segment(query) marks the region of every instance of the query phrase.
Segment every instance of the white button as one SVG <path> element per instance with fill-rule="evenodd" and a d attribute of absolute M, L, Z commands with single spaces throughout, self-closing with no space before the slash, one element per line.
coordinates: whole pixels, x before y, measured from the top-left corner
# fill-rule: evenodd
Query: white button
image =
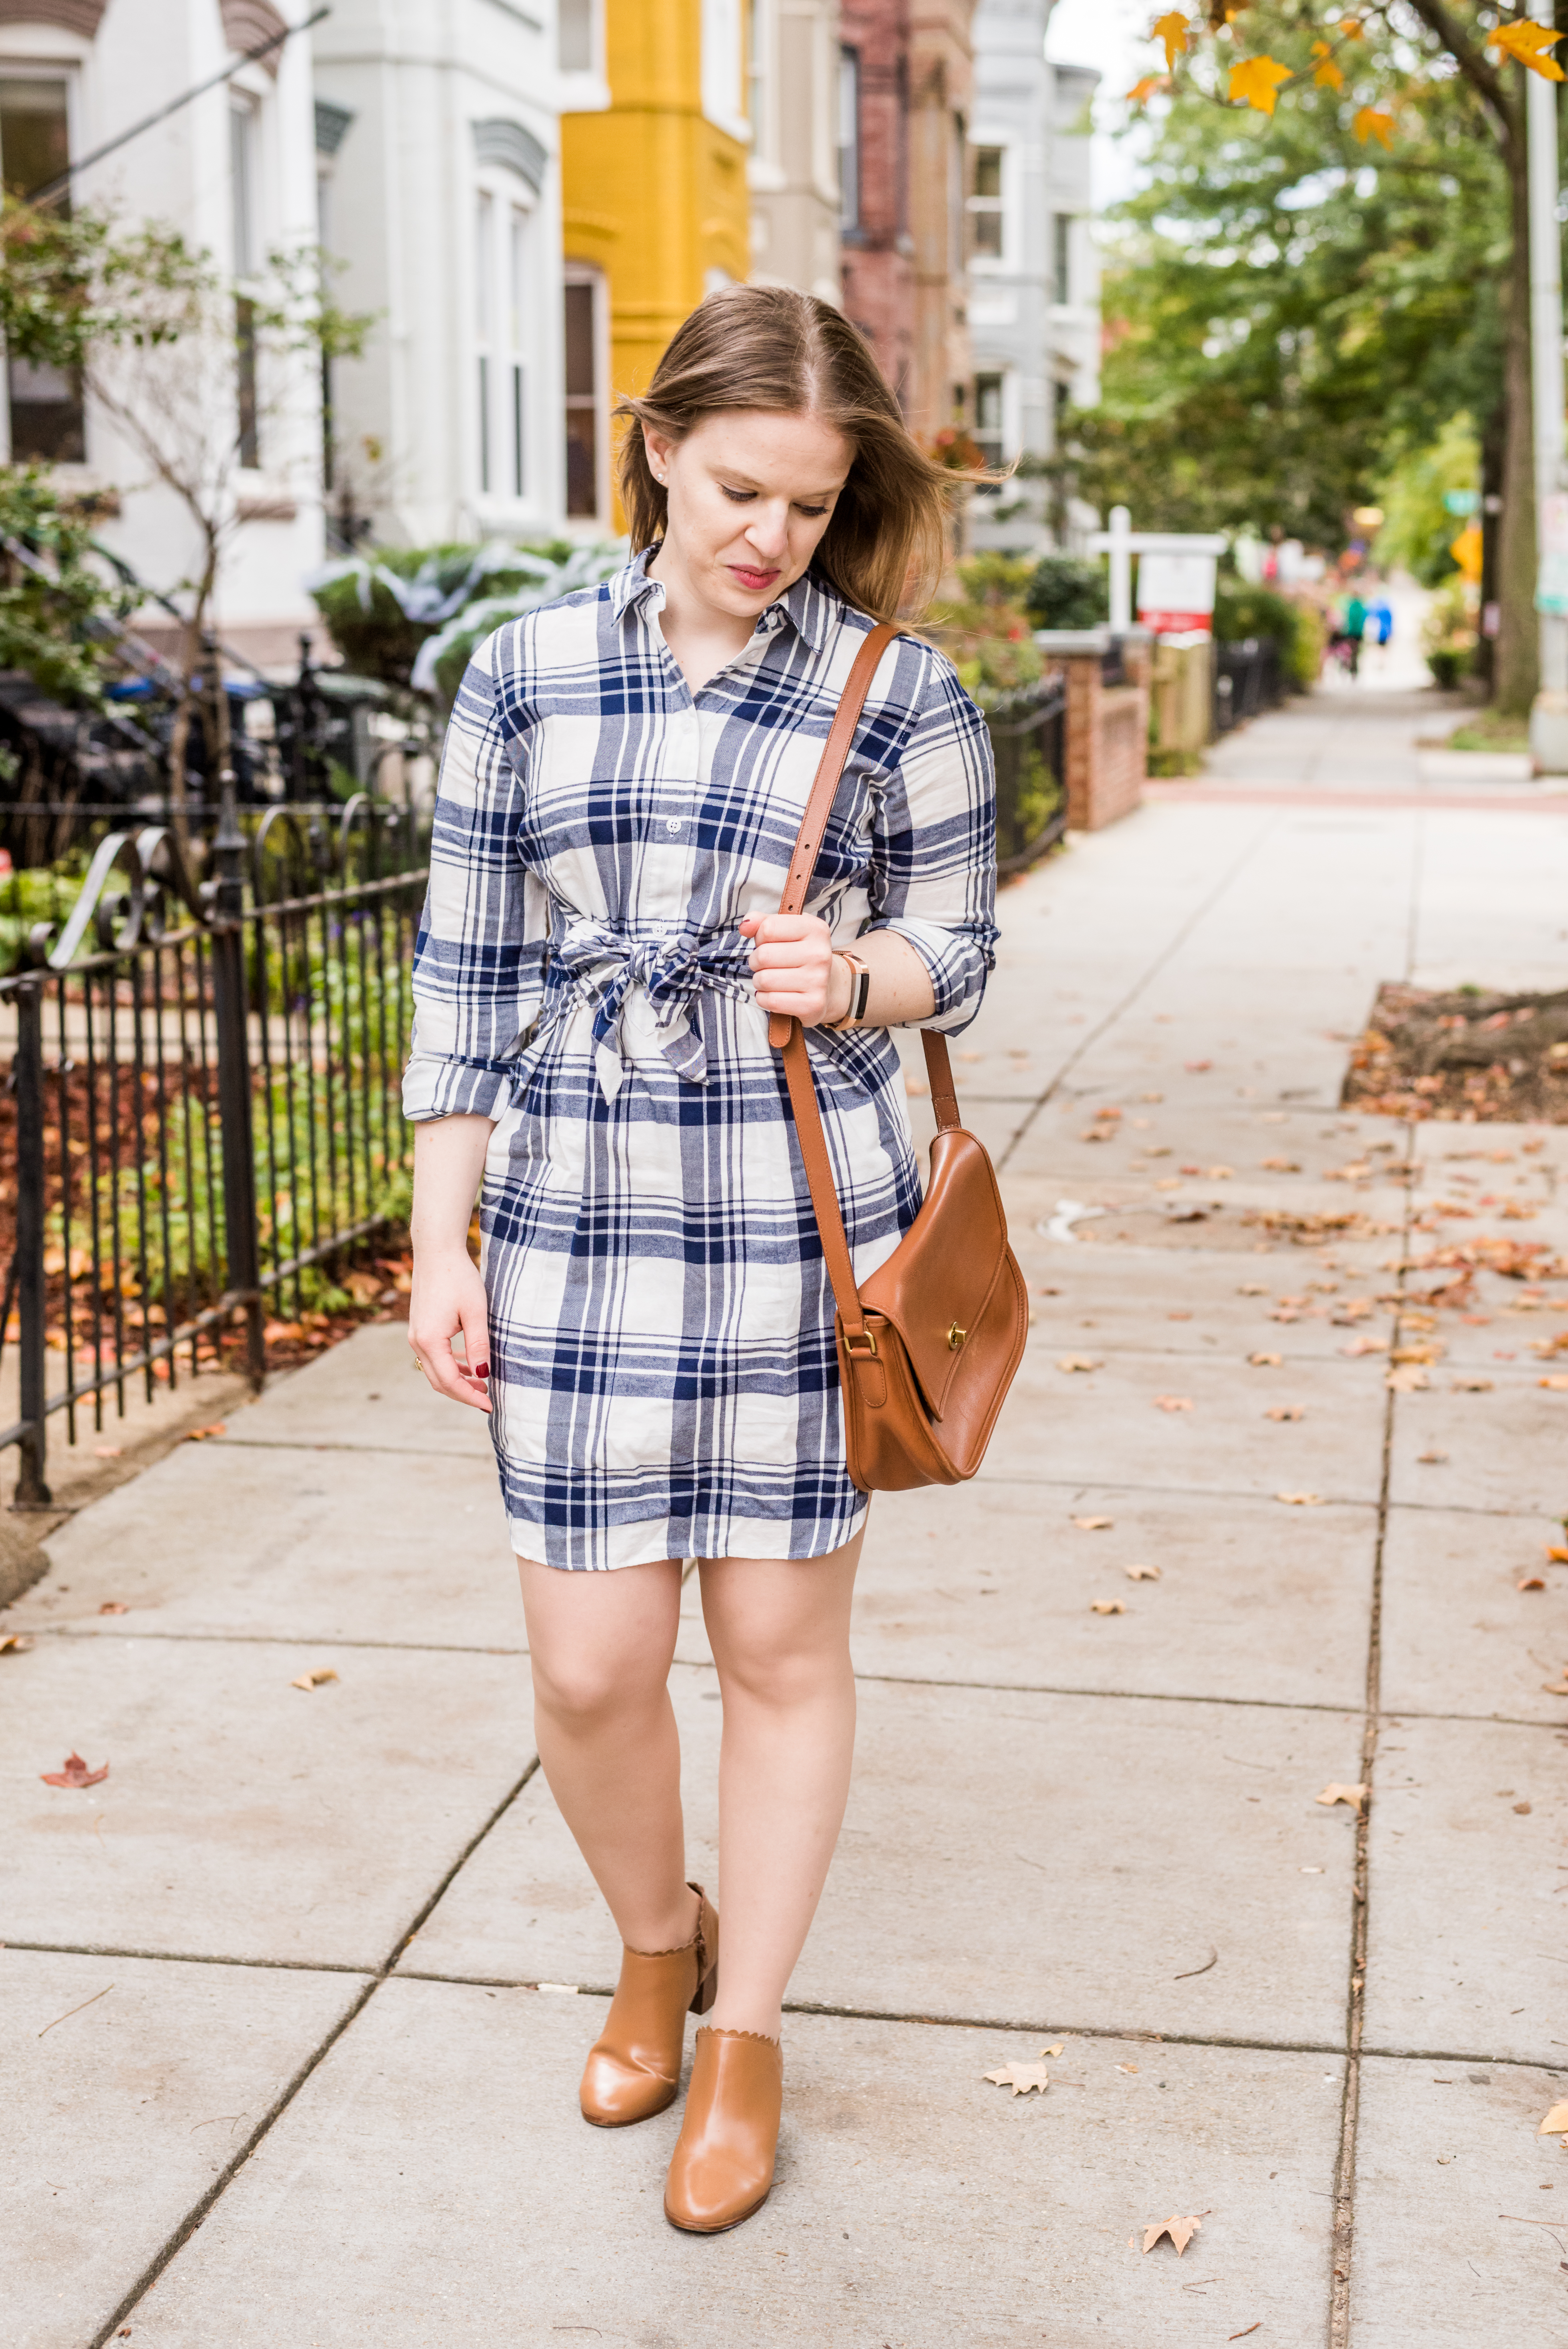
<path fill-rule="evenodd" d="M 680 821 L 676 819 L 668 819 L 666 823 L 665 828 L 668 833 L 677 833 L 682 827 Z"/>

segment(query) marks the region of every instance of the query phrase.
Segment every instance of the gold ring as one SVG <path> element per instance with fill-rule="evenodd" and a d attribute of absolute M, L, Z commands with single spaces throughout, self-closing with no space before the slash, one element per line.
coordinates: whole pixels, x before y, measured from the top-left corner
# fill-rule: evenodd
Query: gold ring
<path fill-rule="evenodd" d="M 420 1359 L 416 1354 L 413 1358 L 413 1365 L 417 1370 L 423 1371 L 424 1366 Z"/>

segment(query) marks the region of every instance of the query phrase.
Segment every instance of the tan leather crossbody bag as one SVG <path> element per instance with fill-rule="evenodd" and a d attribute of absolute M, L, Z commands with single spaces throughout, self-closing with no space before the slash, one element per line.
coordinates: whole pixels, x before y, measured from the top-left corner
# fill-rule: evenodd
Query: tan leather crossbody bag
<path fill-rule="evenodd" d="M 799 1021 L 776 1014 L 769 1019 L 769 1041 L 782 1055 L 793 1115 L 836 1305 L 836 1330 L 850 1476 L 863 1492 L 960 1482 L 975 1475 L 1023 1352 L 1027 1329 L 1027 1292 L 1010 1246 L 995 1174 L 983 1144 L 961 1124 L 945 1037 L 928 1030 L 922 1036 L 938 1129 L 932 1145 L 930 1178 L 919 1213 L 894 1253 L 857 1288 L 803 1031 Z M 874 669 L 897 629 L 883 623 L 870 633 L 855 659 L 817 771 L 779 911 L 797 915 L 804 907 L 817 853 Z"/>

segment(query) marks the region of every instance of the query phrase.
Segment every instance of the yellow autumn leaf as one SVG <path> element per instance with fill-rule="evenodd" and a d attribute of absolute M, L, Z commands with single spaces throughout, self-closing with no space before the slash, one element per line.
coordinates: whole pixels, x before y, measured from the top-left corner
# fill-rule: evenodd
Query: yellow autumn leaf
<path fill-rule="evenodd" d="M 1314 85 L 1337 90 L 1344 87 L 1344 73 L 1333 60 L 1327 43 L 1317 41 L 1312 45 L 1312 54 L 1320 60 L 1314 71 Z M 1275 1160 L 1263 1163 L 1285 1167 L 1290 1162 Z"/>
<path fill-rule="evenodd" d="M 1568 2103 L 1560 2103 L 1553 2106 L 1539 2126 L 1537 2135 L 1554 2134 L 1568 2130 Z"/>
<path fill-rule="evenodd" d="M 1127 102 L 1133 105 L 1143 105 L 1157 91 L 1167 87 L 1170 77 L 1166 74 L 1156 74 L 1141 78 L 1126 94 Z M 1107 1138 L 1099 1133 L 1084 1138 L 1098 1140 Z"/>
<path fill-rule="evenodd" d="M 1359 142 L 1365 144 L 1369 138 L 1376 138 L 1386 150 L 1390 150 L 1394 126 L 1393 116 L 1387 110 L 1365 106 L 1358 110 L 1354 119 L 1353 128 Z"/>
<path fill-rule="evenodd" d="M 1293 77 L 1292 71 L 1265 55 L 1240 60 L 1230 68 L 1227 96 L 1232 102 L 1244 102 L 1252 108 L 1272 116 L 1275 109 L 1277 88 Z"/>
<path fill-rule="evenodd" d="M 1164 45 L 1168 70 L 1173 69 L 1177 57 L 1185 52 L 1189 46 L 1190 28 L 1188 19 L 1180 11 L 1170 11 L 1159 17 L 1150 27 L 1150 37 L 1161 41 Z"/>
<path fill-rule="evenodd" d="M 1511 57 L 1546 79 L 1563 80 L 1563 68 L 1545 52 L 1563 36 L 1547 26 L 1525 20 L 1515 20 L 1499 26 L 1488 35 L 1488 47 Z"/>
<path fill-rule="evenodd" d="M 1365 38 L 1365 27 L 1361 21 L 1350 16 L 1345 16 L 1339 20 L 1336 29 L 1346 38 L 1358 41 Z"/>

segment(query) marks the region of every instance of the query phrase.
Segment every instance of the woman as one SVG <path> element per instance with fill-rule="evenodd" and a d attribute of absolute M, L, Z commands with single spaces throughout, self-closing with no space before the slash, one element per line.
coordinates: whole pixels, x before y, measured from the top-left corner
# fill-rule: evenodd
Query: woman
<path fill-rule="evenodd" d="M 944 475 L 916 449 L 861 337 L 829 305 L 786 289 L 735 286 L 710 296 L 676 333 L 645 398 L 629 401 L 620 479 L 636 558 L 611 580 L 503 626 L 478 650 L 453 709 L 438 802 L 405 1102 L 417 1132 L 411 1346 L 435 1391 L 490 1413 L 526 1611 L 542 1766 L 623 1937 L 620 1983 L 581 2085 L 585 2117 L 620 2127 L 664 2109 L 677 2094 L 686 2012 L 705 2015 L 665 2203 L 676 2226 L 713 2232 L 749 2216 L 769 2191 L 781 2105 L 781 2002 L 823 1886 L 847 1797 L 855 1713 L 847 1623 L 867 1503 L 846 1474 L 830 1291 L 769 1013 L 804 1022 L 858 1279 L 893 1251 L 921 1199 L 892 1026 L 963 1027 L 976 1011 L 994 947 L 993 785 L 985 726 L 940 654 L 905 635 L 882 656 L 799 917 L 776 908 L 820 754 L 858 645 L 941 560 Z M 695 1558 L 725 1713 L 719 1795 L 726 1925 L 685 1872 L 677 1733 L 667 1689 L 685 1558 Z M 482 1177 L 482 1277 L 466 1245 Z"/>

